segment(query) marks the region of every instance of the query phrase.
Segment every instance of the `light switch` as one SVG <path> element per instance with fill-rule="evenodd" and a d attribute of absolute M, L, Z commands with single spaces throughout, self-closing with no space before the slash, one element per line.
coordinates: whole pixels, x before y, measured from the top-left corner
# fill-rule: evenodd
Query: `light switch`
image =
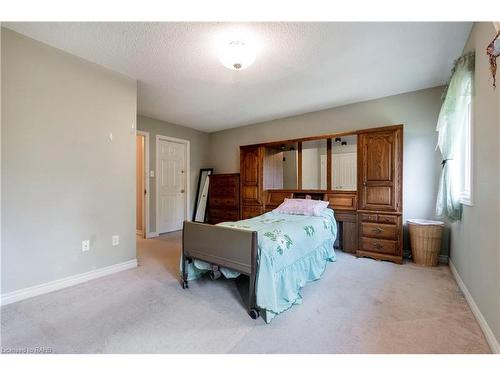
<path fill-rule="evenodd" d="M 112 238 L 112 246 L 118 246 L 119 244 L 119 235 L 113 235 Z"/>
<path fill-rule="evenodd" d="M 155 172 L 156 171 L 152 170 L 150 172 L 150 177 L 155 177 Z"/>

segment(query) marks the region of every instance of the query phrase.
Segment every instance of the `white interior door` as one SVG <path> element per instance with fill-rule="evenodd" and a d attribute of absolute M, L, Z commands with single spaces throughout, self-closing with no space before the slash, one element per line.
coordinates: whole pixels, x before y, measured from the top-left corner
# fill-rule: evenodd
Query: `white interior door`
<path fill-rule="evenodd" d="M 159 233 L 175 231 L 182 229 L 183 222 L 186 217 L 186 144 L 167 140 L 159 138 L 157 144 L 158 169 L 157 173 L 158 185 L 158 202 L 157 206 L 158 210 L 158 221 L 157 225 Z"/>

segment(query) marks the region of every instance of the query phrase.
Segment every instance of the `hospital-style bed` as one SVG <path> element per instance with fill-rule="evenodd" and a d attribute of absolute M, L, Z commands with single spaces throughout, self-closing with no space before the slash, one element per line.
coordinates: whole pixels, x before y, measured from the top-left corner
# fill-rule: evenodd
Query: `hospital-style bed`
<path fill-rule="evenodd" d="M 188 288 L 189 281 L 195 279 L 208 272 L 212 278 L 217 278 L 222 274 L 229 278 L 246 275 L 250 278 L 249 289 L 248 314 L 256 320 L 261 314 L 268 324 L 276 315 L 303 301 L 299 291 L 306 283 L 319 279 L 325 270 L 327 263 L 336 260 L 333 247 L 337 233 L 337 224 L 331 209 L 325 208 L 319 216 L 294 215 L 271 212 L 250 219 L 213 225 L 184 221 L 181 266 L 183 288 Z"/>

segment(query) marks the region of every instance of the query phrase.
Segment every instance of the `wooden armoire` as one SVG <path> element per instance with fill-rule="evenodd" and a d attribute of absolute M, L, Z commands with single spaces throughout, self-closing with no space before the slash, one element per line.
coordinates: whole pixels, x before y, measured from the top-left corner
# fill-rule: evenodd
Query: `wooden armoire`
<path fill-rule="evenodd" d="M 402 166 L 403 144 L 402 139 L 403 131 L 401 127 L 384 130 L 376 129 L 358 132 L 358 236 L 359 240 L 356 255 L 361 256 L 371 256 L 381 259 L 389 260 L 402 263 L 402 255 Z"/>
<path fill-rule="evenodd" d="M 329 201 L 339 224 L 344 250 L 362 256 L 402 263 L 402 209 L 403 124 L 344 133 L 242 146 L 240 148 L 240 219 L 246 219 L 260 215 L 277 207 L 285 198 L 304 197 Z M 268 156 L 274 153 L 268 151 L 287 144 L 298 145 L 298 181 L 302 181 L 302 143 L 313 140 L 326 140 L 327 148 L 326 159 L 328 182 L 325 189 L 302 190 L 299 182 L 296 189 L 268 188 L 264 180 L 265 176 L 273 174 L 265 168 L 272 168 L 273 163 L 266 162 Z M 357 190 L 345 191 L 333 190 L 330 181 L 332 161 L 331 156 L 332 139 L 348 135 L 357 135 Z"/>

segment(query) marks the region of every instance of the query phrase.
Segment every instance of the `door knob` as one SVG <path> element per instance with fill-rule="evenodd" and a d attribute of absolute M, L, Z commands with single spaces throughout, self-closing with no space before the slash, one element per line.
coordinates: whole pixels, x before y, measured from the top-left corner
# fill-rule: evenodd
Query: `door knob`
<path fill-rule="evenodd" d="M 186 191 L 183 189 L 182 188 L 181 193 L 184 193 Z"/>

